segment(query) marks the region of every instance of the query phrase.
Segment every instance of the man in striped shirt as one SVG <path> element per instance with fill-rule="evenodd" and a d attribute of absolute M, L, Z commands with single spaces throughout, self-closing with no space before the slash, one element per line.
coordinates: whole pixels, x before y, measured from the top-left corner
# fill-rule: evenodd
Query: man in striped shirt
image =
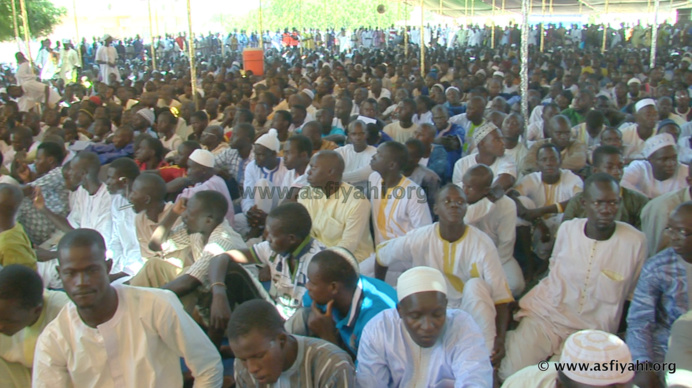
<path fill-rule="evenodd" d="M 229 322 L 228 331 L 230 345 L 236 358 L 234 366 L 236 385 L 244 387 L 325 387 L 343 388 L 355 386 L 355 372 L 353 363 L 348 354 L 329 342 L 320 339 L 289 335 L 284 329 L 284 321 L 275 307 L 265 300 L 253 299 L 240 305 L 234 312 Z"/>

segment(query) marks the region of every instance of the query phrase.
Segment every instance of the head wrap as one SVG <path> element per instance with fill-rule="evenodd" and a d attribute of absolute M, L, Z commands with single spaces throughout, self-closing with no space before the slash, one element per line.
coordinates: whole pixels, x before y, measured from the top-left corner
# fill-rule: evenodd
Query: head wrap
<path fill-rule="evenodd" d="M 191 160 L 205 167 L 212 168 L 214 167 L 214 156 L 211 152 L 207 150 L 197 149 L 189 156 L 189 160 Z"/>
<path fill-rule="evenodd" d="M 635 105 L 635 112 L 637 112 L 644 108 L 644 107 L 652 105 L 655 106 L 655 102 L 654 100 L 649 98 L 644 98 L 646 99 L 639 100 Z"/>
<path fill-rule="evenodd" d="M 102 39 L 104 42 L 109 39 L 112 39 L 112 36 L 110 34 L 106 34 L 102 37 L 104 38 Z"/>
<path fill-rule="evenodd" d="M 441 84 L 437 83 L 432 86 L 434 89 L 434 87 L 438 87 L 440 90 L 444 92 L 445 90 L 444 86 Z"/>
<path fill-rule="evenodd" d="M 632 77 L 634 78 L 629 79 L 627 83 L 628 86 L 635 83 L 637 84 L 641 84 L 641 82 L 638 78 Z"/>
<path fill-rule="evenodd" d="M 90 96 L 88 100 L 99 106 L 102 106 L 102 101 L 100 97 L 98 96 Z"/>
<path fill-rule="evenodd" d="M 646 140 L 643 151 L 644 154 L 647 158 L 657 151 L 667 146 L 671 146 L 675 147 L 676 144 L 673 136 L 667 133 L 664 133 L 653 136 Z"/>
<path fill-rule="evenodd" d="M 153 111 L 147 108 L 143 108 L 145 109 L 141 109 L 136 113 L 146 119 L 149 123 L 152 126 L 155 121 L 155 115 Z"/>
<path fill-rule="evenodd" d="M 458 88 L 454 86 L 452 86 L 448 87 L 445 91 L 445 93 L 451 90 L 455 90 L 460 93 L 461 93 L 459 89 L 460 88 Z"/>
<path fill-rule="evenodd" d="M 314 95 L 315 96 L 313 91 L 308 89 L 303 89 L 301 92 L 307 95 L 311 100 L 314 99 Z"/>
<path fill-rule="evenodd" d="M 474 130 L 473 137 L 474 144 L 477 146 L 485 137 L 494 131 L 498 129 L 492 122 L 487 121 Z"/>
<path fill-rule="evenodd" d="M 409 269 L 399 276 L 397 283 L 397 296 L 399 302 L 403 301 L 409 295 L 417 293 L 435 291 L 440 292 L 447 295 L 447 288 L 445 279 L 440 271 L 430 267 L 420 266 Z"/>
<path fill-rule="evenodd" d="M 560 357 L 560 363 L 576 365 L 580 363 L 609 363 L 613 360 L 620 364 L 627 365 L 632 362 L 632 357 L 628 346 L 617 336 L 598 330 L 582 330 L 571 335 L 567 339 Z M 614 384 L 630 382 L 634 376 L 634 370 L 626 370 L 622 372 L 616 368 L 610 368 L 599 371 L 589 370 L 583 371 L 577 367 L 570 371 L 566 368 L 562 371 L 566 377 L 575 382 L 588 385 L 601 386 L 608 386 Z"/>
<path fill-rule="evenodd" d="M 495 71 L 493 74 L 493 76 L 495 76 L 503 78 L 505 77 L 505 74 L 503 72 L 499 71 Z"/>
<path fill-rule="evenodd" d="M 267 133 L 261 136 L 256 140 L 254 144 L 258 144 L 263 146 L 275 152 L 280 152 L 280 142 L 278 138 L 278 134 L 277 129 L 271 128 Z"/>

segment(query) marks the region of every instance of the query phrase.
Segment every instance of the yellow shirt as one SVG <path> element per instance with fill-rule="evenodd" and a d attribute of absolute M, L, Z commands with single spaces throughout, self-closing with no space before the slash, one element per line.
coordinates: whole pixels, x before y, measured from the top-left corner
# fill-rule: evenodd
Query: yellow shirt
<path fill-rule="evenodd" d="M 27 266 L 35 270 L 37 269 L 37 259 L 34 251 L 32 248 L 31 243 L 21 224 L 17 223 L 13 228 L 0 233 L 0 265 L 5 266 L 13 264 L 19 264 Z"/>
<path fill-rule="evenodd" d="M 0 359 L 9 362 L 21 364 L 29 370 L 33 364 L 35 346 L 38 338 L 44 329 L 58 314 L 65 304 L 69 303 L 69 298 L 64 292 L 56 291 L 44 290 L 43 299 L 43 309 L 38 319 L 33 325 L 26 327 L 10 337 L 0 333 Z"/>
<path fill-rule="evenodd" d="M 359 262 L 369 257 L 374 251 L 373 243 L 369 228 L 371 206 L 365 194 L 352 185 L 342 182 L 340 189 L 327 198 L 322 189 L 309 186 L 304 187 L 300 190 L 297 201 L 306 207 L 312 219 L 312 236 L 328 247 L 342 247 L 352 252 Z"/>

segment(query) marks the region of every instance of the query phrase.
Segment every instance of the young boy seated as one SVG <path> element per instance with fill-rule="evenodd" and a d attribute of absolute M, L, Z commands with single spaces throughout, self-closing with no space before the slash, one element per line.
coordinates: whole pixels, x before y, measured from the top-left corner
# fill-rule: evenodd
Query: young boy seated
<path fill-rule="evenodd" d="M 327 247 L 309 235 L 312 225 L 310 216 L 304 206 L 297 203 L 290 202 L 281 205 L 270 212 L 266 220 L 266 241 L 253 245 L 250 250 L 239 250 L 229 251 L 213 258 L 209 266 L 209 281 L 212 288 L 211 323 L 216 330 L 225 330 L 232 307 L 249 299 L 262 298 L 274 304 L 284 319 L 290 318 L 302 304 L 303 296 L 307 292 L 306 285 L 308 281 L 308 266 L 313 256 Z M 242 264 L 259 264 L 263 266 L 263 272 L 257 277 Z M 268 293 L 260 283 L 259 281 L 271 280 L 271 287 Z"/>
<path fill-rule="evenodd" d="M 20 388 L 31 387 L 31 370 L 33 362 L 35 345 L 38 337 L 46 326 L 54 319 L 69 300 L 64 292 L 44 290 L 42 280 L 36 272 L 22 265 L 12 264 L 0 269 L 0 315 L 2 323 L 0 327 L 0 385 L 5 388 Z"/>

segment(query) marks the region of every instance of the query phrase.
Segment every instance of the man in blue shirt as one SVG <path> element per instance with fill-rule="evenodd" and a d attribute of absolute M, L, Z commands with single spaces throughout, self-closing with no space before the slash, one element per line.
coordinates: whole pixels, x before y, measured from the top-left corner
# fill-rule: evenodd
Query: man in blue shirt
<path fill-rule="evenodd" d="M 689 290 L 692 273 L 692 200 L 679 205 L 671 214 L 665 231 L 671 242 L 670 247 L 649 258 L 644 264 L 628 311 L 626 341 L 631 351 L 633 361 L 641 363 L 658 363 L 663 362 L 668 349 L 668 345 L 672 327 L 675 320 L 690 310 Z M 638 371 L 634 381 L 638 386 L 660 387 L 662 376 L 650 371 Z"/>
<path fill-rule="evenodd" d="M 395 290 L 385 282 L 372 278 L 359 275 L 358 262 L 348 250 L 337 247 L 322 251 L 313 256 L 308 267 L 308 282 L 306 286 L 308 291 L 303 297 L 303 307 L 286 324 L 287 330 L 294 334 L 306 334 L 332 342 L 348 352 L 355 358 L 363 329 L 370 320 L 381 311 L 396 307 L 397 299 Z"/>

